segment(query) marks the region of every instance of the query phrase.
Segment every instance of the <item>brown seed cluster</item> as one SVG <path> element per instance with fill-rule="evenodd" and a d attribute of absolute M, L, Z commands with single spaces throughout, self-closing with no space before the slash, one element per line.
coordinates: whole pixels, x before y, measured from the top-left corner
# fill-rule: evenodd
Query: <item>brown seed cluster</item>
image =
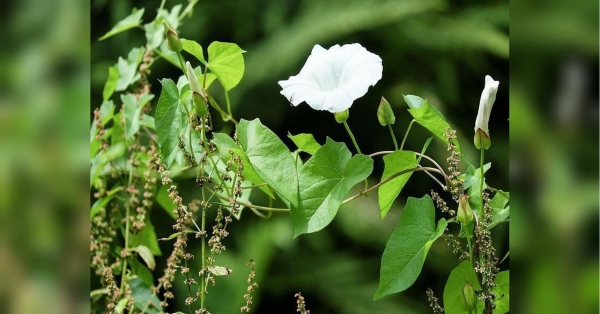
<path fill-rule="evenodd" d="M 430 304 L 430 306 L 435 314 L 440 314 L 444 313 L 444 309 L 438 304 L 438 300 L 434 295 L 433 290 L 430 288 L 428 288 L 426 292 L 428 300 Z"/>
<path fill-rule="evenodd" d="M 300 291 L 293 296 L 297 298 L 297 309 L 296 311 L 301 313 L 302 314 L 310 314 L 310 311 L 306 309 L 306 307 L 305 298 L 301 295 Z"/>
<path fill-rule="evenodd" d="M 488 193 L 484 192 L 482 196 L 484 204 L 484 213 L 482 219 L 479 220 L 475 228 L 476 244 L 479 248 L 479 254 L 481 262 L 476 262 L 475 270 L 481 277 L 481 283 L 484 288 L 484 292 L 478 296 L 482 301 L 488 301 L 492 303 L 496 298 L 495 294 L 491 291 L 496 285 L 494 279 L 499 270 L 497 266 L 498 262 L 498 259 L 495 255 L 495 249 L 492 244 L 491 232 L 487 229 L 492 220 L 492 208 L 489 204 L 490 200 Z"/>
<path fill-rule="evenodd" d="M 244 296 L 245 302 L 246 300 L 246 305 L 240 308 L 242 313 L 246 312 L 247 313 L 251 311 L 250 306 L 252 303 L 253 299 L 252 294 L 254 291 L 258 286 L 258 284 L 254 281 L 256 274 L 255 276 L 254 260 L 251 259 L 246 265 L 250 265 L 250 273 L 247 280 L 248 285 L 246 293 Z"/>

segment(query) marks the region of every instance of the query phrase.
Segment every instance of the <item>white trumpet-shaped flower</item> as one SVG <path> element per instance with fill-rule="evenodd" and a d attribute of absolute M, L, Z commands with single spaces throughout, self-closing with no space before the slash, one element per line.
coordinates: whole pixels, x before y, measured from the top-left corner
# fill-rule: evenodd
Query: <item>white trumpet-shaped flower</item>
<path fill-rule="evenodd" d="M 278 82 L 282 89 L 281 94 L 285 96 L 293 106 L 297 106 L 304 101 L 315 110 L 326 110 L 334 113 L 341 112 L 351 107 L 354 100 L 365 95 L 369 87 L 374 85 L 382 78 L 382 61 L 379 56 L 368 51 L 359 44 L 348 44 L 342 46 L 336 45 L 327 50 L 319 45 L 315 45 L 308 59 L 298 75 L 292 76 L 287 80 L 283 80 Z"/>
<path fill-rule="evenodd" d="M 474 128 L 475 132 L 475 146 L 479 149 L 483 146 L 486 150 L 491 145 L 489 135 L 488 124 L 493 105 L 495 101 L 499 83 L 499 81 L 495 81 L 491 76 L 487 75 L 485 77 L 485 86 L 480 99 L 479 108 Z"/>

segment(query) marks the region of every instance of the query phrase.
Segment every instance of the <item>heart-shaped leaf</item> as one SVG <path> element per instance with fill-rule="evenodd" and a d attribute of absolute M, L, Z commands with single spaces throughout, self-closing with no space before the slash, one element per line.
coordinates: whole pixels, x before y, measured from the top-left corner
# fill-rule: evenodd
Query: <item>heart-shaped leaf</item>
<path fill-rule="evenodd" d="M 421 270 L 430 246 L 444 231 L 448 222 L 443 218 L 439 220 L 436 228 L 434 217 L 435 213 L 434 205 L 428 194 L 420 199 L 409 197 L 399 222 L 387 243 L 382 257 L 379 287 L 374 296 L 374 301 L 390 294 L 400 292 L 410 287 L 416 280 Z"/>
<path fill-rule="evenodd" d="M 209 69 L 216 75 L 226 91 L 228 91 L 235 87 L 241 80 L 243 76 L 245 68 L 244 59 L 242 53 L 244 52 L 237 44 L 214 41 L 208 48 L 209 59 L 208 64 Z"/>
<path fill-rule="evenodd" d="M 328 138 L 325 145 L 320 148 L 308 162 L 301 167 L 299 172 L 300 188 L 300 203 L 298 208 L 292 208 L 292 216 L 294 224 L 294 237 L 306 233 L 316 232 L 322 229 L 332 221 L 346 195 L 353 186 L 367 178 L 373 169 L 373 161 L 370 157 L 363 155 L 352 156 L 345 144 L 335 142 Z"/>
<path fill-rule="evenodd" d="M 257 119 L 250 121 L 242 119 L 237 126 L 237 137 L 241 147 L 257 175 L 266 183 L 271 187 L 292 207 L 297 207 L 298 201 L 298 178 L 295 161 L 286 145 L 280 140 L 278 136 L 265 126 Z"/>

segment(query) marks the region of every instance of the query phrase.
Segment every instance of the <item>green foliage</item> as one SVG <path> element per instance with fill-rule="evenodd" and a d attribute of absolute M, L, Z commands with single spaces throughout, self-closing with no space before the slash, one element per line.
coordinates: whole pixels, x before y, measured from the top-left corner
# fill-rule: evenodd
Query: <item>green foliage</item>
<path fill-rule="evenodd" d="M 142 25 L 143 10 L 136 11 L 113 27 L 101 40 L 126 30 L 139 27 L 144 30 L 146 45 L 131 50 L 126 58 L 119 57 L 117 64 L 110 67 L 102 93 L 102 103 L 90 131 L 91 185 L 98 193 L 89 213 L 92 221 L 113 219 L 121 223 L 119 236 L 125 240 L 124 248 L 111 245 L 116 274 L 131 290 L 135 309 L 148 313 L 162 312 L 161 296 L 153 290 L 156 267 L 165 263 L 157 239 L 188 245 L 203 245 L 194 262 L 179 263 L 176 269 L 188 269 L 199 286 L 186 285 L 201 295 L 209 278 L 229 276 L 211 292 L 211 307 L 231 286 L 225 281 L 232 278 L 228 262 L 235 265 L 249 256 L 258 256 L 264 271 L 273 250 L 266 248 L 276 236 L 259 228 L 245 235 L 241 251 L 216 262 L 212 239 L 205 215 L 214 213 L 215 208 L 240 220 L 242 208 L 249 208 L 261 218 L 270 218 L 273 211 L 290 212 L 293 225 L 293 237 L 322 230 L 332 222 L 342 205 L 378 189 L 379 217 L 385 218 L 401 191 L 411 189 L 405 185 L 421 160 L 415 152 L 403 150 L 377 152 L 369 156 L 359 154 L 353 156 L 345 144 L 327 138 L 325 145 L 320 145 L 312 134 L 287 135 L 299 149 L 292 153 L 272 129 L 257 119 L 236 121 L 232 110 L 239 106 L 241 94 L 255 101 L 256 96 L 247 92 L 255 84 L 275 81 L 295 61 L 294 57 L 316 42 L 326 41 L 334 36 L 386 25 L 411 27 L 411 33 L 400 32 L 396 43 L 409 49 L 433 50 L 456 45 L 450 40 L 456 30 L 469 30 L 456 40 L 466 44 L 460 51 L 484 50 L 500 56 L 507 56 L 506 36 L 494 27 L 505 25 L 504 19 L 483 8 L 456 13 L 456 17 L 437 17 L 434 23 L 422 21 L 422 16 L 433 17 L 447 5 L 442 0 L 407 2 L 370 0 L 362 1 L 316 3 L 301 7 L 298 16 L 289 25 L 275 28 L 265 41 L 252 48 L 246 62 L 243 51 L 237 44 L 214 41 L 205 49 L 196 41 L 181 38 L 182 49 L 202 63 L 193 70 L 206 93 L 209 110 L 205 120 L 197 116 L 187 77 L 159 78 L 162 88 L 158 102 L 153 104 L 154 94 L 149 94 L 149 68 L 156 60 L 163 59 L 185 72 L 183 54 L 170 51 L 166 46 L 162 20 L 166 21 L 176 29 L 184 15 L 191 14 L 192 2 L 181 13 L 182 5 L 176 5 L 170 11 L 160 7 L 155 19 Z M 429 195 L 419 199 L 409 197 L 398 224 L 388 241 L 382 256 L 379 285 L 373 299 L 404 291 L 413 285 L 422 269 L 432 243 L 444 233 L 448 223 L 444 217 L 436 222 L 434 205 Z M 421 97 L 409 95 L 404 97 L 414 120 L 446 143 L 445 133 L 450 125 L 442 114 Z M 460 306 L 457 295 L 465 284 L 456 283 L 468 277 L 477 289 L 481 289 L 472 268 L 467 264 L 470 275 L 464 275 L 458 267 L 451 274 L 444 292 L 444 301 L 448 314 Z M 473 209 L 483 216 L 480 189 L 484 174 L 471 165 L 462 177 Z M 149 214 L 129 200 L 143 184 L 144 190 L 142 204 L 158 203 L 174 220 L 153 225 Z M 381 182 L 393 177 L 389 182 L 359 191 L 356 195 L 346 198 L 352 188 L 370 176 L 378 155 L 384 155 Z M 499 191 L 489 204 L 492 208 L 490 229 L 509 217 L 508 192 Z M 500 272 L 496 278 L 496 313 L 508 312 L 508 272 Z M 392 108 L 383 97 L 377 115 L 382 126 L 396 122 Z M 219 241 L 226 237 L 227 223 L 216 222 L 213 234 Z M 268 197 L 269 206 L 259 206 L 252 203 L 264 199 L 250 192 L 255 188 L 262 190 Z M 158 143 L 158 155 L 162 169 L 157 174 L 154 157 L 146 150 Z M 162 225 L 181 224 L 183 220 L 185 227 L 163 234 Z M 124 312 L 128 299 L 112 300 L 116 304 L 116 312 Z M 187 191 L 198 202 L 185 204 L 189 195 L 179 195 L 180 190 Z M 433 32 L 441 34 L 434 41 L 422 36 Z M 241 82 L 247 67 L 253 79 Z M 272 207 L 277 197 L 287 208 Z M 224 89 L 209 88 L 216 79 Z M 239 306 L 228 301 L 228 309 L 237 310 Z M 167 185 L 151 186 L 162 178 Z M 300 159 L 300 151 L 309 154 L 308 159 Z M 445 25 L 446 29 L 437 32 L 435 25 Z M 267 28 L 272 27 L 273 19 L 266 19 Z M 374 285 L 362 289 L 372 294 Z M 326 13 L 333 10 L 337 13 L 333 19 Z M 496 17 L 488 24 L 482 17 Z M 422 155 L 431 141 L 430 137 L 425 143 Z M 154 105 L 156 109 L 153 116 L 148 109 Z M 219 106 L 223 96 L 226 110 Z M 322 271 L 320 262 L 313 272 Z M 215 121 L 218 114 L 224 121 Z M 124 92 L 114 98 L 114 92 Z M 195 184 L 185 180 L 196 179 Z M 235 137 L 231 134 L 235 124 Z M 349 265 L 361 265 L 348 261 Z"/>
<path fill-rule="evenodd" d="M 472 284 L 476 291 L 482 289 L 475 273 L 470 265 L 469 261 L 463 261 L 455 268 L 451 272 L 444 289 L 443 299 L 445 312 L 449 314 L 459 314 L 468 313 L 462 291 L 463 286 L 467 281 Z M 496 287 L 492 290 L 497 296 L 497 300 L 495 303 L 496 309 L 492 312 L 495 314 L 503 314 L 509 312 L 509 271 L 498 272 L 495 279 Z M 485 305 L 483 301 L 478 300 L 475 313 L 482 313 Z"/>
<path fill-rule="evenodd" d="M 473 269 L 470 265 L 470 261 L 464 261 L 451 271 L 444 289 L 443 298 L 445 312 L 449 314 L 459 314 L 468 313 L 462 291 L 463 287 L 467 281 L 471 283 L 476 291 L 481 289 L 479 282 Z M 484 303 L 478 299 L 475 313 L 482 313 L 484 308 Z"/>
<path fill-rule="evenodd" d="M 245 70 L 244 59 L 242 55 L 243 51 L 237 44 L 220 42 L 214 41 L 208 48 L 208 53 L 209 59 L 208 64 L 208 68 L 216 75 L 226 91 L 231 90 L 240 82 Z"/>
<path fill-rule="evenodd" d="M 311 158 L 298 171 L 300 194 L 299 206 L 292 209 L 292 217 L 294 224 L 294 237 L 306 233 L 316 232 L 328 225 L 335 216 L 346 195 L 354 185 L 366 179 L 373 169 L 373 160 L 366 155 L 358 155 L 352 156 L 345 144 L 335 142 L 328 138 L 325 145 L 316 151 L 315 155 Z"/>
<path fill-rule="evenodd" d="M 173 161 L 175 156 L 178 140 L 178 136 L 182 130 L 181 121 L 181 113 L 179 109 L 179 92 L 174 82 L 169 79 L 164 79 L 161 81 L 162 89 L 155 115 L 155 127 L 158 143 L 160 147 L 162 156 L 165 156 L 164 161 L 168 168 Z"/>
<path fill-rule="evenodd" d="M 378 195 L 379 204 L 381 212 L 381 219 L 385 218 L 394 201 L 399 195 L 402 189 L 412 175 L 412 171 L 408 171 L 407 173 L 398 176 L 380 187 Z M 384 156 L 383 159 L 385 164 L 385 168 L 381 180 L 382 182 L 395 174 L 399 172 L 416 168 L 418 163 L 414 152 L 410 151 L 396 151 L 391 154 Z"/>
<path fill-rule="evenodd" d="M 448 144 L 448 139 L 444 136 L 447 130 L 450 126 L 443 115 L 434 107 L 429 104 L 426 99 L 423 99 L 417 96 L 412 95 L 404 96 L 404 97 L 410 109 L 408 110 L 415 120 L 418 123 L 430 131 L 439 138 L 444 141 L 444 143 Z M 461 151 L 457 138 L 454 142 L 459 152 Z"/>
<path fill-rule="evenodd" d="M 155 314 L 163 311 L 158 298 L 148 285 L 144 283 L 142 279 L 136 277 L 129 280 L 129 286 L 131 290 L 135 308 L 139 310 L 144 310 L 145 313 L 150 313 Z"/>
<path fill-rule="evenodd" d="M 416 280 L 420 273 L 431 244 L 443 233 L 447 223 L 445 219 L 440 219 L 436 228 L 434 206 L 430 197 L 426 195 L 420 199 L 409 197 L 399 222 L 393 233 L 389 239 L 382 257 L 379 286 L 373 298 L 377 300 L 390 294 L 403 291 L 411 286 Z"/>
<path fill-rule="evenodd" d="M 322 146 L 313 138 L 315 137 L 311 134 L 307 134 L 303 133 L 301 134 L 293 135 L 289 134 L 288 136 L 294 143 L 298 148 L 298 150 L 314 155 Z"/>
<path fill-rule="evenodd" d="M 278 193 L 293 208 L 298 207 L 298 175 L 296 169 L 296 163 L 285 144 L 280 140 L 276 134 L 266 127 L 257 119 L 251 121 L 243 120 L 237 125 L 237 135 L 240 145 L 253 168 L 260 178 Z"/>
<path fill-rule="evenodd" d="M 141 19 L 144 12 L 144 8 L 138 10 L 134 8 L 131 15 L 127 16 L 127 17 L 116 24 L 112 29 L 98 40 L 103 40 L 129 29 L 137 27 L 141 25 Z"/>

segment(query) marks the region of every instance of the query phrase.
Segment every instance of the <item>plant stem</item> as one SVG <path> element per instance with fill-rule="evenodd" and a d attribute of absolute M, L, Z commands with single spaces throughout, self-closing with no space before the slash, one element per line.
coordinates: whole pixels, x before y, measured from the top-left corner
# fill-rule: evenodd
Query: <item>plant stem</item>
<path fill-rule="evenodd" d="M 362 154 L 362 153 L 351 130 L 348 125 L 346 121 L 343 121 L 343 124 L 349 135 L 358 153 L 358 154 Z M 365 184 L 365 191 L 369 190 L 368 189 L 368 178 L 364 180 Z"/>
<path fill-rule="evenodd" d="M 412 126 L 415 121 L 414 118 L 410 123 L 408 127 L 402 142 L 400 148 L 400 150 L 402 150 L 404 146 L 405 142 L 410 131 Z"/>
<path fill-rule="evenodd" d="M 229 116 L 230 117 L 234 116 L 232 115 L 231 106 L 229 98 L 228 93 L 229 92 L 225 91 L 225 98 L 227 107 L 227 111 Z"/>
<path fill-rule="evenodd" d="M 187 73 L 187 69 L 186 69 L 184 60 L 180 52 L 177 52 L 178 59 L 181 67 L 183 71 L 185 76 L 188 77 Z"/>
<path fill-rule="evenodd" d="M 125 219 L 126 223 L 125 230 L 125 246 L 124 250 L 128 255 L 129 225 L 129 215 L 130 211 L 129 200 L 128 198 L 125 202 L 125 210 L 126 208 Z M 123 262 L 121 278 L 121 282 L 120 289 L 121 287 L 121 292 L 124 296 L 125 290 L 124 284 L 125 280 L 125 276 L 127 268 L 127 257 L 125 257 Z M 129 163 L 129 167 L 128 184 L 126 190 L 131 186 L 133 177 L 133 164 Z"/>
<path fill-rule="evenodd" d="M 205 310 L 205 300 L 206 284 L 205 280 L 206 276 L 206 262 L 205 258 L 206 236 L 205 232 L 206 220 L 206 210 L 208 209 L 202 206 L 202 214 L 201 229 L 203 233 L 201 247 L 202 276 L 201 277 L 201 293 L 200 297 L 201 301 L 201 310 Z M 202 188 L 202 199 L 204 204 L 205 198 L 205 190 L 206 189 Z"/>
<path fill-rule="evenodd" d="M 439 173 L 441 172 L 437 169 L 428 167 L 416 167 L 418 168 L 413 168 L 404 170 L 394 174 L 377 184 L 372 187 L 371 188 L 357 194 L 343 201 L 342 204 L 345 204 L 351 201 L 369 193 L 384 184 L 392 180 L 401 175 L 409 172 L 424 171 L 429 171 Z"/>
<path fill-rule="evenodd" d="M 199 0 L 193 0 L 187 5 L 183 12 L 179 15 L 178 20 L 181 21 L 185 15 L 187 15 L 189 11 L 193 8 L 198 1 Z"/>
<path fill-rule="evenodd" d="M 392 128 L 390 124 L 387 125 L 389 130 L 394 143 L 395 150 L 396 150 L 400 149 L 398 147 L 397 141 Z"/>
<path fill-rule="evenodd" d="M 343 121 L 343 124 L 349 135 L 356 149 L 359 154 L 362 154 L 360 149 L 353 134 L 348 125 L 346 121 Z"/>

